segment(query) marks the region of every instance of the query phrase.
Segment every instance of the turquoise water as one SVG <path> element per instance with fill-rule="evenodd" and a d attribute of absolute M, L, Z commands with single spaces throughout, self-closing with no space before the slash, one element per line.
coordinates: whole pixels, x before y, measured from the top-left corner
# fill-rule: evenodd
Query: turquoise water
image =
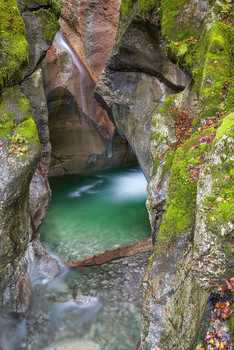
<path fill-rule="evenodd" d="M 150 235 L 150 228 L 147 211 L 145 207 L 147 182 L 138 166 L 124 166 L 126 167 L 107 169 L 97 173 L 83 176 L 76 175 L 51 178 L 50 182 L 52 193 L 52 198 L 47 215 L 40 229 L 41 240 L 49 245 L 50 250 L 57 254 L 62 259 L 81 259 L 87 256 L 102 252 L 108 249 L 111 249 L 138 241 Z"/>
<path fill-rule="evenodd" d="M 0 348 L 11 350 L 63 350 L 67 349 L 86 350 L 135 350 L 140 336 L 140 329 L 142 298 L 142 280 L 150 253 L 144 253 L 138 255 L 115 261 L 99 266 L 85 268 L 69 269 L 60 264 L 61 273 L 52 280 L 37 280 L 33 282 L 33 289 L 31 307 L 25 320 L 6 319 L 0 318 Z M 146 181 L 139 167 L 135 166 L 126 166 L 119 168 L 109 169 L 85 176 L 70 176 L 58 177 L 50 179 L 52 191 L 52 200 L 46 217 L 40 229 L 41 239 L 46 247 L 57 256 L 56 260 L 78 259 L 141 240 L 145 237 L 150 235 L 150 228 L 147 211 L 145 207 L 146 193 Z"/>

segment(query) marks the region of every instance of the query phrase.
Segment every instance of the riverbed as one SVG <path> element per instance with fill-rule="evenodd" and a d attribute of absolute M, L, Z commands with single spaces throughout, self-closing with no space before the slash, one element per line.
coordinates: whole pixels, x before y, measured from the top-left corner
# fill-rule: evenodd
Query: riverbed
<path fill-rule="evenodd" d="M 147 211 L 145 207 L 147 181 L 138 166 L 125 166 L 120 168 L 108 169 L 84 176 L 79 175 L 58 177 L 50 179 L 50 183 L 53 195 L 47 215 L 40 229 L 41 240 L 46 248 L 50 250 L 54 257 L 60 264 L 61 274 L 50 281 L 37 281 L 33 286 L 33 296 L 31 308 L 26 320 L 12 322 L 12 326 L 8 330 L 8 334 L 12 339 L 9 343 L 9 350 L 17 350 L 21 349 L 34 350 L 135 350 L 139 339 L 139 331 L 141 316 L 142 293 L 141 284 L 150 253 L 146 253 L 112 262 L 101 266 L 68 270 L 62 265 L 61 261 L 79 259 L 111 249 L 138 241 L 150 235 L 150 229 Z"/>

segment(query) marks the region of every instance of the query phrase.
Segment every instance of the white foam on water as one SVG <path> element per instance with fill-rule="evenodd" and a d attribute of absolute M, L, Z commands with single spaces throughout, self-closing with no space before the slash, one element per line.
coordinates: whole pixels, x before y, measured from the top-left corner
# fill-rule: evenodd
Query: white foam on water
<path fill-rule="evenodd" d="M 146 189 L 147 185 L 147 182 L 142 172 L 140 171 L 135 171 L 137 172 L 132 172 L 129 174 L 127 174 L 119 176 L 115 176 L 112 180 L 112 184 L 113 198 L 117 199 L 118 200 L 139 199 L 146 198 L 147 193 Z"/>
<path fill-rule="evenodd" d="M 100 184 L 103 183 L 103 180 L 99 180 L 89 185 L 86 185 L 81 187 L 77 190 L 76 191 L 69 194 L 69 197 L 81 197 L 82 194 L 89 193 L 95 193 L 96 191 L 95 192 L 91 192 L 90 190 L 96 187 Z"/>

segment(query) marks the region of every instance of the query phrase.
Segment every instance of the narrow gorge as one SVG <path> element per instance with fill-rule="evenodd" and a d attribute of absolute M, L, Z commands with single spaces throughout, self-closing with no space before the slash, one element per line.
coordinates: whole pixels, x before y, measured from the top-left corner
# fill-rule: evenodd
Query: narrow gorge
<path fill-rule="evenodd" d="M 234 259 L 233 156 L 234 152 L 233 1 L 227 0 L 0 0 L 0 231 L 1 239 L 0 262 L 0 350 L 190 350 L 233 349 L 233 321 Z M 100 266 L 70 269 L 61 262 L 77 260 L 114 249 L 152 236 L 153 251 L 128 257 Z"/>

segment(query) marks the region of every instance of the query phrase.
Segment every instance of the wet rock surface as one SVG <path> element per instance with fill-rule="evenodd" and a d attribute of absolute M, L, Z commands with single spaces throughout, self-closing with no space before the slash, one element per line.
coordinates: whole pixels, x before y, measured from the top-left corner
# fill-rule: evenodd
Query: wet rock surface
<path fill-rule="evenodd" d="M 49 111 L 49 121 L 50 139 L 52 146 L 52 157 L 49 175 L 57 175 L 83 173 L 93 170 L 128 162 L 135 161 L 132 151 L 126 140 L 121 137 L 105 111 L 98 104 L 94 97 L 94 91 L 97 79 L 89 67 L 86 61 L 80 54 L 73 44 L 71 37 L 67 37 L 63 34 L 61 30 L 56 36 L 52 47 L 47 54 L 46 58 L 43 62 L 43 72 L 45 88 Z"/>

